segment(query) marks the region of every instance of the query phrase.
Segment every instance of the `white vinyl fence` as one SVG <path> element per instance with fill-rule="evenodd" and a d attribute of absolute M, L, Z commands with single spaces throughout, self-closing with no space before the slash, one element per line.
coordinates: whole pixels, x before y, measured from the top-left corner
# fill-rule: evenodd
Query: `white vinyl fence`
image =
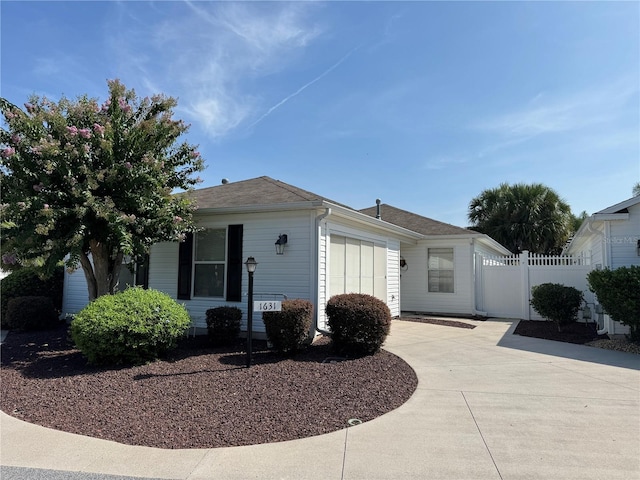
<path fill-rule="evenodd" d="M 582 291 L 586 302 L 594 303 L 594 295 L 588 290 L 587 275 L 592 269 L 590 256 L 546 256 L 534 254 L 525 251 L 518 255 L 496 257 L 476 255 L 476 308 L 491 317 L 543 320 L 530 306 L 531 292 L 532 287 L 545 283 L 557 283 L 574 287 Z"/>

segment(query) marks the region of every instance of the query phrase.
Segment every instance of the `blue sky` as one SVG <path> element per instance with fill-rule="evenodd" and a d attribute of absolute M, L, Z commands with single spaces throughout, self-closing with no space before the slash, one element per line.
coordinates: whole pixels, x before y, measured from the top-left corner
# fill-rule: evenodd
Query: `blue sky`
<path fill-rule="evenodd" d="M 218 185 L 223 177 L 235 181 L 267 175 L 358 209 L 374 205 L 376 197 L 396 207 L 465 227 L 468 204 L 474 196 L 501 183 L 540 182 L 556 190 L 576 214 L 586 209 L 589 214 L 629 198 L 634 184 L 640 180 L 640 2 L 221 2 L 184 1 L 44 2 L 0 1 L 1 25 L 1 96 L 21 106 L 33 92 L 54 99 L 84 95 L 105 99 L 108 79 L 118 78 L 142 96 L 161 92 L 179 99 L 176 115 L 192 125 L 186 139 L 197 145 L 206 162 L 203 187 Z"/>

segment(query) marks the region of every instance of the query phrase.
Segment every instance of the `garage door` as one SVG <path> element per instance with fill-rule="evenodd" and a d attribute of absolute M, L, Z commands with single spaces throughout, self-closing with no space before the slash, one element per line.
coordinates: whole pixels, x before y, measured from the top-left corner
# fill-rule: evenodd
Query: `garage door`
<path fill-rule="evenodd" d="M 332 234 L 330 242 L 330 270 L 329 274 L 330 280 L 330 296 L 345 293 L 364 293 L 375 296 L 386 303 L 387 299 L 386 268 L 386 247 L 381 244 Z"/>

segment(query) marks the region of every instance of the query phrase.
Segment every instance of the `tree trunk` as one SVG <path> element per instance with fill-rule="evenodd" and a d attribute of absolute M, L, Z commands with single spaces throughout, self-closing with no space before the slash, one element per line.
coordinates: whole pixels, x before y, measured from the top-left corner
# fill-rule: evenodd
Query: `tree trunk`
<path fill-rule="evenodd" d="M 89 297 L 90 302 L 101 296 L 115 293 L 119 280 L 119 276 L 122 265 L 123 253 L 119 252 L 113 256 L 108 245 L 104 243 L 94 240 L 90 240 L 91 261 L 83 251 L 80 257 L 81 264 L 87 281 Z"/>
<path fill-rule="evenodd" d="M 80 261 L 86 281 L 88 289 L 89 299 L 89 303 L 97 298 L 97 286 L 92 264 L 85 252 L 81 252 L 80 257 Z"/>

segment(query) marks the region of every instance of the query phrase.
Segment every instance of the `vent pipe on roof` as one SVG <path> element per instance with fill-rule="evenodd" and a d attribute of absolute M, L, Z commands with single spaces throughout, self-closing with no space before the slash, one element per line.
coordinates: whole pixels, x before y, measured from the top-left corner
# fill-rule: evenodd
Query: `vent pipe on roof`
<path fill-rule="evenodd" d="M 229 180 L 227 178 L 223 178 L 221 182 L 223 186 L 224 185 L 225 185 L 229 183 Z"/>
<path fill-rule="evenodd" d="M 376 219 L 381 219 L 381 209 L 380 207 L 381 201 L 378 197 L 378 199 L 376 199 Z"/>

